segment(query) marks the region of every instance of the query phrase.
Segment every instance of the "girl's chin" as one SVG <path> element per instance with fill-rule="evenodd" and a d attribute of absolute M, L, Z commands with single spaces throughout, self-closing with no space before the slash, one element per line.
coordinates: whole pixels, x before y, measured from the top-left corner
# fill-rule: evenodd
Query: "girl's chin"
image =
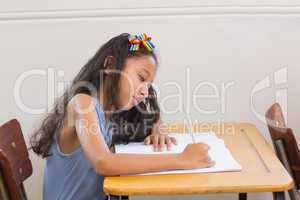
<path fill-rule="evenodd" d="M 130 103 L 123 106 L 122 105 L 120 109 L 119 107 L 119 110 L 129 110 L 136 106 L 140 103 L 142 103 L 137 101 L 133 98 L 131 102 Z"/>
<path fill-rule="evenodd" d="M 122 111 L 129 110 L 136 106 L 136 104 L 133 103 L 125 105 L 118 109 Z"/>

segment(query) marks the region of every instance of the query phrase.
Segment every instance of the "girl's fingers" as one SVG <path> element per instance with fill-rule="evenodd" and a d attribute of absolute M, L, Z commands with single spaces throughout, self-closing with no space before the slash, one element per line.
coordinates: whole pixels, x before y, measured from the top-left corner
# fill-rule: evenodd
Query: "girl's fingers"
<path fill-rule="evenodd" d="M 144 141 L 145 144 L 147 145 L 152 143 L 154 152 L 155 151 L 161 151 L 165 149 L 167 145 L 167 149 L 170 150 L 172 145 L 172 143 L 176 145 L 177 145 L 177 142 L 175 138 L 173 137 L 169 137 L 168 135 L 160 134 L 154 134 L 156 135 L 151 135 L 147 137 Z"/>
<path fill-rule="evenodd" d="M 157 151 L 158 147 L 158 145 L 159 141 L 157 140 L 159 140 L 158 135 L 153 135 L 153 142 L 152 140 L 153 144 L 154 151 Z"/>
<path fill-rule="evenodd" d="M 215 161 L 209 161 L 207 165 L 207 167 L 211 167 L 215 166 L 216 162 L 215 164 Z"/>
<path fill-rule="evenodd" d="M 170 137 L 171 140 L 173 144 L 177 145 L 177 141 L 174 137 Z"/>
<path fill-rule="evenodd" d="M 216 164 L 213 162 L 201 162 L 201 168 L 209 168 L 214 166 Z"/>
<path fill-rule="evenodd" d="M 166 137 L 167 149 L 168 150 L 170 150 L 172 145 L 172 142 L 170 137 Z"/>
<path fill-rule="evenodd" d="M 203 161 L 206 162 L 211 162 L 212 161 L 210 157 L 208 156 L 204 158 Z"/>
<path fill-rule="evenodd" d="M 151 139 L 149 135 L 148 137 L 146 137 L 145 141 L 144 139 L 144 144 L 149 145 L 151 143 Z"/>
<path fill-rule="evenodd" d="M 165 149 L 165 145 L 166 143 L 165 139 L 165 135 L 160 135 L 159 138 L 159 151 L 161 151 Z"/>

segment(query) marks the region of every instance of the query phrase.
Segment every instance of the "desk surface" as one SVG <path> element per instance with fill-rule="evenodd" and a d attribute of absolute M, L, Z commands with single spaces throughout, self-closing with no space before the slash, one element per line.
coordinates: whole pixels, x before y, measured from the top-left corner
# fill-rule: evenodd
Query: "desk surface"
<path fill-rule="evenodd" d="M 225 123 L 221 124 L 217 123 L 202 123 L 193 125 L 194 132 L 204 132 L 210 130 L 215 131 L 216 135 L 224 140 L 226 145 L 231 150 L 233 157 L 242 165 L 242 171 L 238 172 L 209 173 L 189 174 L 177 174 L 142 176 L 121 176 L 106 177 L 104 181 L 103 189 L 105 193 L 115 195 L 124 195 L 128 196 L 139 195 L 173 195 L 196 194 L 219 193 L 264 192 L 276 192 L 288 190 L 293 187 L 293 180 L 277 158 L 271 147 L 253 124 L 247 123 Z M 170 134 L 173 132 L 180 132 L 185 134 L 187 129 L 182 124 L 172 124 L 168 126 Z"/>

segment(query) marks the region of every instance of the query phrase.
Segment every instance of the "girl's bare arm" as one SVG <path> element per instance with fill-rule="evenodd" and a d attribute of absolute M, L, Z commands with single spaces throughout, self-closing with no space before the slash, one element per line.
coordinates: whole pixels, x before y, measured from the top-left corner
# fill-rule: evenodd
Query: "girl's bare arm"
<path fill-rule="evenodd" d="M 130 154 L 115 154 L 111 152 L 106 144 L 101 132 L 95 108 L 95 105 L 90 96 L 82 94 L 78 94 L 70 101 L 70 105 L 73 110 L 75 121 L 76 132 L 82 147 L 87 157 L 91 162 L 93 167 L 98 173 L 106 176 L 126 174 L 137 173 L 153 172 L 165 170 L 181 169 L 185 168 L 185 164 L 182 160 L 180 154 L 162 154 L 158 155 Z"/>

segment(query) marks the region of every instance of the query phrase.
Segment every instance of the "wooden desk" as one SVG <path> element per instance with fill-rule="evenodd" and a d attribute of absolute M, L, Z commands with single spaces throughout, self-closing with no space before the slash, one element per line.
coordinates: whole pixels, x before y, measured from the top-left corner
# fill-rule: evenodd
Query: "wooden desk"
<path fill-rule="evenodd" d="M 219 193 L 239 193 L 239 199 L 247 199 L 247 192 L 273 192 L 274 199 L 284 199 L 284 191 L 291 189 L 293 186 L 293 180 L 278 159 L 270 146 L 254 125 L 249 123 L 225 123 L 221 124 L 215 123 L 202 123 L 193 125 L 193 132 L 203 132 L 212 129 L 218 136 L 223 139 L 235 158 L 242 165 L 242 171 L 238 172 L 212 173 L 186 174 L 177 174 L 142 176 L 122 176 L 106 177 L 104 181 L 103 189 L 105 193 L 109 195 L 111 199 L 126 199 L 130 196 L 139 195 L 187 195 Z M 187 130 L 182 124 L 172 124 L 168 126 L 170 133 L 175 132 L 180 132 L 185 134 Z"/>

